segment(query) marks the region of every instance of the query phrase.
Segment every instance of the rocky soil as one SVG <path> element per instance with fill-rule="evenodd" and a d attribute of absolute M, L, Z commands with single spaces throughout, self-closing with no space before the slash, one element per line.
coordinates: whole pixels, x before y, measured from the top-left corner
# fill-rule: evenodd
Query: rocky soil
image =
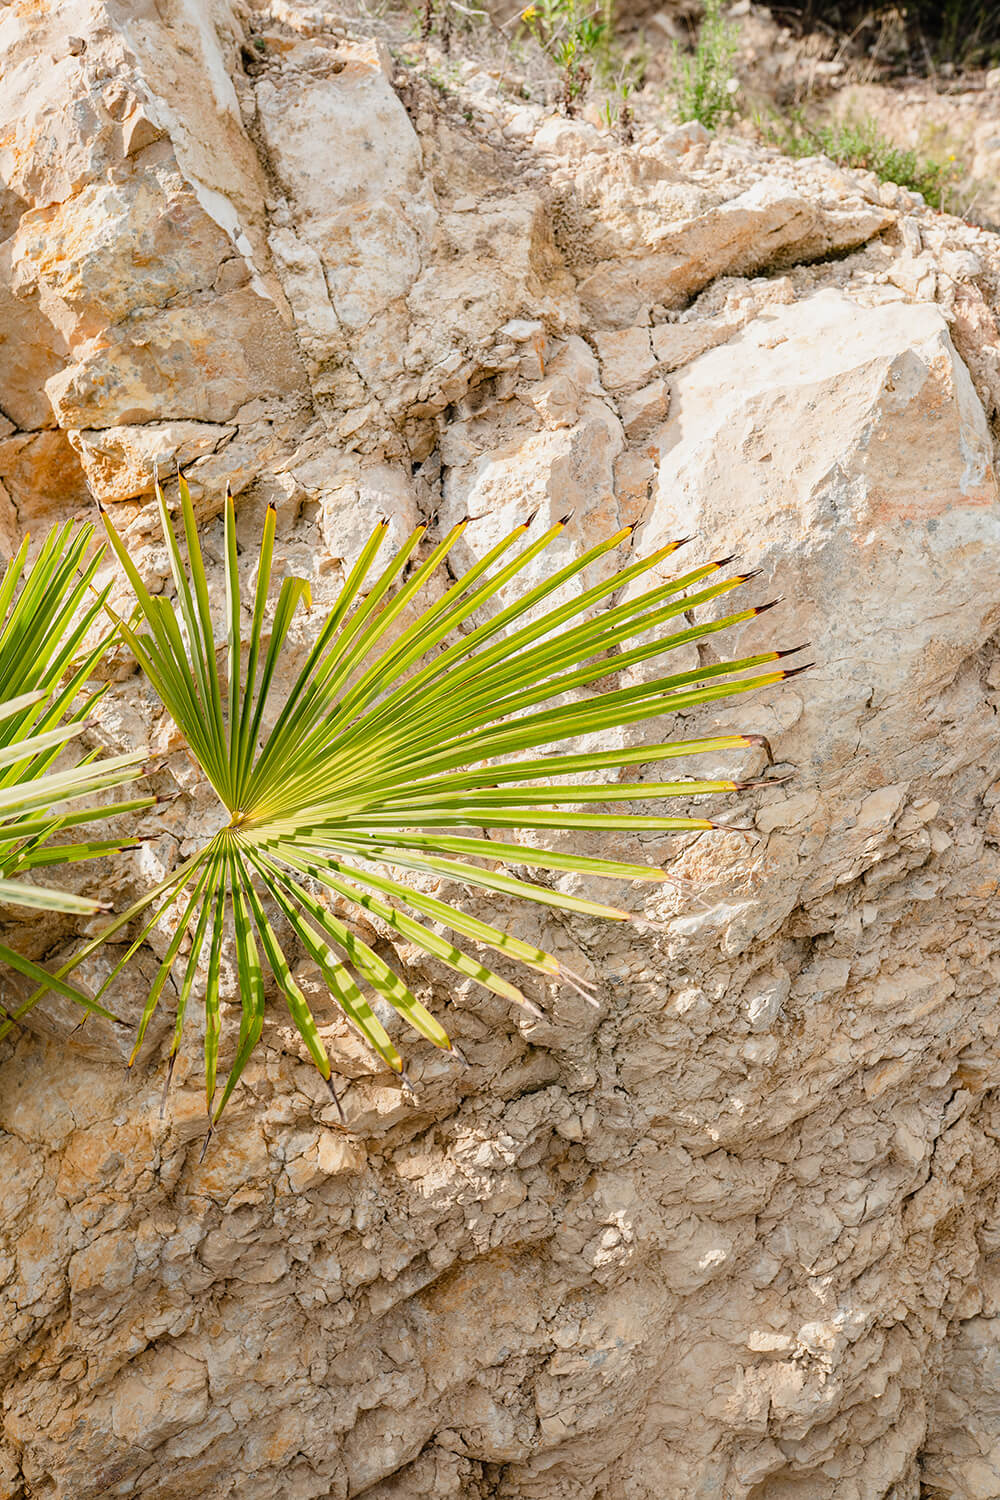
<path fill-rule="evenodd" d="M 640 550 L 685 533 L 693 562 L 735 551 L 760 572 L 754 597 L 786 599 L 725 649 L 811 641 L 816 669 L 794 683 L 675 728 L 767 734 L 784 781 L 724 806 L 755 833 L 622 839 L 616 852 L 669 865 L 676 881 L 644 908 L 663 929 L 517 916 L 519 928 L 597 979 L 601 1008 L 540 989 L 546 1019 L 523 1018 L 398 956 L 446 1015 L 470 1068 L 411 1044 L 412 1098 L 323 1013 L 351 1128 L 345 1132 L 278 1011 L 206 1157 L 194 1044 L 162 1121 L 157 1056 L 124 1080 L 114 1037 L 73 1035 L 58 1008 L 0 1051 L 0 1495 L 5 1499 L 475 1500 L 987 1500 L 1000 1495 L 1000 733 L 1000 522 L 995 461 L 1000 392 L 1000 240 L 873 179 L 685 128 L 641 124 L 634 144 L 497 88 L 497 71 L 466 56 L 442 82 L 404 61 L 407 17 L 346 18 L 325 5 L 272 0 L 267 12 L 230 0 L 23 0 L 0 13 L 0 543 L 107 503 L 154 587 L 168 574 L 150 507 L 154 461 L 186 464 L 214 551 L 222 483 L 232 478 L 248 547 L 269 499 L 278 503 L 281 557 L 328 602 L 377 515 L 443 526 L 469 512 L 475 553 L 536 505 L 551 520 L 573 507 L 572 546 L 634 521 Z M 105 745 L 149 743 L 171 800 L 147 818 L 141 857 L 91 876 L 118 905 L 172 864 L 217 816 L 126 665 L 98 729 Z M 47 958 L 64 950 L 69 932 L 47 924 L 18 934 Z M 724 774 L 761 772 L 763 755 L 746 752 Z"/>

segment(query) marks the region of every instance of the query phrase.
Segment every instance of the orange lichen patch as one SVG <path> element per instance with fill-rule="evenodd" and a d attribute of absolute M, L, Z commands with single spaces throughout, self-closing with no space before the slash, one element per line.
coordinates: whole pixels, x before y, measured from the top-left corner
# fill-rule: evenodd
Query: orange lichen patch
<path fill-rule="evenodd" d="M 37 286 L 46 314 L 73 346 L 94 336 L 138 309 L 162 306 L 171 299 L 212 287 L 221 263 L 233 253 L 230 239 L 205 212 L 192 189 L 183 181 L 167 147 L 149 169 L 116 182 L 90 185 L 64 202 L 28 211 L 22 216 L 12 248 L 13 265 L 20 286 Z"/>
<path fill-rule="evenodd" d="M 499 1328 L 508 1327 L 530 1331 L 537 1325 L 537 1311 L 533 1300 L 525 1295 L 526 1278 L 530 1275 L 530 1257 L 499 1250 L 479 1259 L 473 1267 L 462 1266 L 442 1277 L 417 1299 L 430 1311 L 458 1324 L 467 1321 L 471 1341 L 480 1333 L 492 1332 Z M 490 1288 L 488 1315 L 483 1303 L 482 1290 L 484 1277 L 488 1277 Z"/>
<path fill-rule="evenodd" d="M 654 459 L 648 452 L 626 451 L 615 462 L 615 489 L 620 517 L 623 524 L 637 523 L 646 517 L 650 504 L 650 493 L 656 472 Z"/>
<path fill-rule="evenodd" d="M 898 490 L 872 489 L 870 518 L 883 525 L 894 519 L 899 520 L 921 521 L 940 516 L 957 508 L 985 508 L 997 503 L 996 480 L 992 468 L 989 473 L 992 482 L 965 490 L 954 486 L 938 490 L 916 490 L 901 483 Z"/>
<path fill-rule="evenodd" d="M 50 525 L 74 516 L 83 508 L 90 509 L 91 499 L 80 462 L 64 431 L 52 429 L 35 433 L 17 433 L 0 442 L 0 480 L 17 509 L 30 513 L 32 528 L 41 532 Z"/>
<path fill-rule="evenodd" d="M 354 55 L 345 60 L 341 68 L 336 69 L 339 78 L 346 84 L 373 78 L 380 74 L 382 70 L 376 58 Z"/>
<path fill-rule="evenodd" d="M 893 520 L 926 520 L 958 507 L 985 507 L 998 503 L 997 475 L 966 429 L 961 392 L 956 389 L 955 367 L 945 350 L 928 358 L 919 358 L 909 350 L 896 357 L 886 371 L 868 437 L 861 447 L 859 469 L 869 481 L 869 504 L 866 517 L 885 526 Z M 919 481 L 914 473 L 914 453 L 920 454 Z M 964 470 L 958 470 L 955 459 L 964 460 Z"/>
<path fill-rule="evenodd" d="M 203 1093 L 198 1096 L 184 1092 L 184 1108 L 194 1112 L 188 1116 L 186 1134 L 190 1136 L 190 1128 L 198 1119 L 201 1129 L 194 1141 L 196 1151 L 189 1178 L 189 1191 L 224 1203 L 243 1185 L 268 1175 L 270 1171 L 267 1143 L 259 1120 L 252 1119 L 249 1113 L 234 1109 L 224 1117 L 213 1133 L 203 1160 L 197 1161 L 199 1137 L 203 1139 L 207 1122 Z M 174 1109 L 182 1095 L 176 1095 Z"/>

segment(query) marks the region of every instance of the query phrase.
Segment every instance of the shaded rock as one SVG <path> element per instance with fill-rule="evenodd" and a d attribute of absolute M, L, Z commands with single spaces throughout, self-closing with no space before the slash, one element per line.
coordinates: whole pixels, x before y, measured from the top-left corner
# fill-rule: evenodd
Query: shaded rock
<path fill-rule="evenodd" d="M 83 512 L 90 513 L 92 504 L 80 463 L 66 433 L 56 430 L 45 430 L 37 433 L 16 433 L 0 441 L 0 480 L 15 508 L 24 518 L 31 517 L 31 527 L 44 528 Z"/>
<path fill-rule="evenodd" d="M 632 440 L 646 438 L 665 418 L 669 408 L 670 397 L 668 388 L 662 380 L 654 380 L 640 390 L 624 398 L 621 403 L 621 419 L 626 436 Z"/>
<path fill-rule="evenodd" d="M 636 321 L 653 303 L 675 308 L 716 277 L 782 267 L 862 245 L 893 222 L 889 214 L 866 203 L 856 207 L 828 208 L 790 189 L 785 182 L 763 178 L 741 194 L 662 227 L 654 234 L 640 240 L 633 226 L 622 226 L 623 253 L 603 262 L 581 281 L 579 291 L 583 305 L 598 327 L 623 328 Z M 611 199 L 594 246 L 599 255 L 604 242 L 613 241 L 624 212 Z"/>

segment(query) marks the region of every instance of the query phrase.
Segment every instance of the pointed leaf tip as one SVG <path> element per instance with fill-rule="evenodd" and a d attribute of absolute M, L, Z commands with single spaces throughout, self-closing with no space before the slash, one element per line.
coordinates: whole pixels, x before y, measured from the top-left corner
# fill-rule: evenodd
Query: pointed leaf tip
<path fill-rule="evenodd" d="M 413 1079 L 405 1065 L 401 1068 L 399 1075 L 402 1086 L 408 1091 L 416 1097 L 420 1091 L 420 1086 L 418 1082 Z"/>
<path fill-rule="evenodd" d="M 748 748 L 762 748 L 765 752 L 767 757 L 770 762 L 774 762 L 774 757 L 771 745 L 767 737 L 761 734 L 747 734 L 742 737 L 744 745 Z"/>
<path fill-rule="evenodd" d="M 574 509 L 570 509 L 564 516 L 560 517 L 556 524 L 562 526 L 567 526 L 575 513 Z"/>
<path fill-rule="evenodd" d="M 733 782 L 732 785 L 734 790 L 739 791 L 777 786 L 793 779 L 791 773 L 787 774 L 775 777 L 762 777 Z"/>
<path fill-rule="evenodd" d="M 346 1117 L 339 1097 L 330 1077 L 325 1077 L 325 1081 L 332 1100 L 336 1108 L 340 1122 L 346 1126 Z"/>
<path fill-rule="evenodd" d="M 780 659 L 790 656 L 808 648 L 812 642 L 805 642 L 793 648 L 787 648 L 780 650 L 776 653 L 777 658 Z"/>
<path fill-rule="evenodd" d="M 159 1116 L 160 1120 L 164 1117 L 169 1090 L 177 1057 L 177 1052 L 171 1052 L 169 1057 L 164 1085 L 160 1103 Z"/>

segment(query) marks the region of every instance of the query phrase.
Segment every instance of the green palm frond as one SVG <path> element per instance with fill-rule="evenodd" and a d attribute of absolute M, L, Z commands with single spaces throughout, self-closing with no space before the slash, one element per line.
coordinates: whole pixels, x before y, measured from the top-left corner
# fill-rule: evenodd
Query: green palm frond
<path fill-rule="evenodd" d="M 150 797 L 93 809 L 67 806 L 136 779 L 144 751 L 99 761 L 91 755 L 72 768 L 56 771 L 52 766 L 67 745 L 86 728 L 86 717 L 105 689 L 90 690 L 88 682 L 108 645 L 107 635 L 88 647 L 84 644 L 94 624 L 102 620 L 109 589 L 97 591 L 92 584 L 104 550 L 93 551 L 93 527 L 68 524 L 51 532 L 29 567 L 27 537 L 0 579 L 0 902 L 81 915 L 107 909 L 102 902 L 21 879 L 24 873 L 100 856 L 134 845 L 134 840 L 99 840 L 53 843 L 53 836 L 70 827 L 150 805 Z M 108 1014 L 87 995 L 1 944 L 0 959 L 33 981 L 55 990 L 89 1009 Z M 0 1006 L 0 1037 L 11 1023 Z"/>
<path fill-rule="evenodd" d="M 546 601 L 629 538 L 630 527 L 595 545 L 477 625 L 474 619 L 563 533 L 561 522 L 531 542 L 525 522 L 416 613 L 413 608 L 466 527 L 461 522 L 419 562 L 424 526 L 380 565 L 387 522 L 375 526 L 289 691 L 275 692 L 277 670 L 298 604 L 310 601 L 307 581 L 285 577 L 266 634 L 276 515 L 267 510 L 244 660 L 234 507 L 228 495 L 225 508 L 226 662 L 220 669 L 207 579 L 189 492 L 180 480 L 180 512 L 187 562 L 159 487 L 157 493 L 177 599 L 151 595 L 107 517 L 108 536 L 135 593 L 142 628 L 119 627 L 227 811 L 228 822 L 203 848 L 82 950 L 76 961 L 140 915 L 146 921 L 121 964 L 171 907 L 178 922 L 142 1015 L 133 1060 L 174 969 L 180 994 L 169 1063 L 177 1056 L 188 997 L 204 964 L 206 1098 L 211 1120 L 218 1119 L 262 1031 L 267 968 L 322 1076 L 330 1083 L 331 1062 L 285 952 L 289 937 L 314 961 L 345 1016 L 389 1067 L 402 1073 L 404 1062 L 372 1003 L 382 1000 L 439 1049 L 453 1047 L 443 1027 L 340 912 L 355 910 L 516 1006 L 538 1013 L 518 987 L 459 944 L 466 943 L 581 987 L 555 956 L 402 881 L 407 872 L 428 873 L 469 887 L 615 921 L 629 920 L 627 911 L 503 872 L 496 862 L 639 881 L 666 879 L 659 869 L 510 842 L 512 830 L 704 830 L 714 826 L 708 818 L 594 810 L 593 805 L 735 790 L 734 780 L 582 783 L 562 778 L 748 746 L 758 738 L 736 735 L 622 750 L 533 755 L 555 743 L 662 716 L 783 680 L 775 651 L 574 697 L 614 670 L 644 662 L 756 616 L 757 606 L 693 626 L 688 612 L 737 588 L 746 576 L 723 577 L 724 562 L 702 565 L 594 614 L 595 608 L 663 563 L 679 544 L 666 546 L 556 605 Z M 221 954 L 226 931 L 233 931 L 242 1015 L 234 1056 L 217 1102 Z"/>

